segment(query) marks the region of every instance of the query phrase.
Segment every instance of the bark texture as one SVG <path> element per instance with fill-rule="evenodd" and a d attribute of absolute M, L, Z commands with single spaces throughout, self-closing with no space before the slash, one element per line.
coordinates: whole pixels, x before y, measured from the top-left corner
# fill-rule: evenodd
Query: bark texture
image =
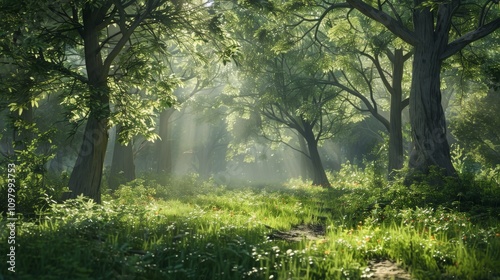
<path fill-rule="evenodd" d="M 446 123 L 444 111 L 441 102 L 440 75 L 442 63 L 440 56 L 446 46 L 448 39 L 449 26 L 444 26 L 438 22 L 435 33 L 433 13 L 428 9 L 419 9 L 414 11 L 413 19 L 415 24 L 415 35 L 418 40 L 414 47 L 414 54 L 411 91 L 410 96 L 410 119 L 412 131 L 413 148 L 410 155 L 409 166 L 415 173 L 428 174 L 432 165 L 441 168 L 446 176 L 455 176 L 456 172 L 451 162 L 449 144 L 446 137 Z"/>
<path fill-rule="evenodd" d="M 107 125 L 107 118 L 97 118 L 92 112 L 88 119 L 84 134 L 84 138 L 72 173 L 69 182 L 69 187 L 71 192 L 65 195 L 64 199 L 75 198 L 80 194 L 93 199 L 97 204 L 101 202 L 100 196 L 101 190 L 100 190 L 103 167 L 104 159 L 108 140 Z"/>
<path fill-rule="evenodd" d="M 404 61 L 405 61 L 402 49 L 398 49 L 394 51 L 393 64 L 393 73 L 390 109 L 389 136 L 389 152 L 388 171 L 389 179 L 394 171 L 402 168 L 404 160 L 402 126 L 402 110 L 407 106 L 403 104 L 402 95 L 403 97 L 402 85 Z"/>
<path fill-rule="evenodd" d="M 299 147 L 300 145 L 300 150 L 303 154 L 299 154 L 300 160 L 301 175 L 304 179 L 308 178 L 312 179 L 313 178 L 312 173 L 312 169 L 311 162 L 308 151 L 309 149 L 305 140 L 303 136 L 302 135 L 298 135 Z"/>

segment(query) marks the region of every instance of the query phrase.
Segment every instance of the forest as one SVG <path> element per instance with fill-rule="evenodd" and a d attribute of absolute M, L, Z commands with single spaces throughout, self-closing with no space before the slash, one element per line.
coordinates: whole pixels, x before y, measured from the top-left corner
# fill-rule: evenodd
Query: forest
<path fill-rule="evenodd" d="M 496 0 L 29 0 L 0 0 L 0 279 L 223 279 L 500 279 L 500 30 L 500 2 Z"/>

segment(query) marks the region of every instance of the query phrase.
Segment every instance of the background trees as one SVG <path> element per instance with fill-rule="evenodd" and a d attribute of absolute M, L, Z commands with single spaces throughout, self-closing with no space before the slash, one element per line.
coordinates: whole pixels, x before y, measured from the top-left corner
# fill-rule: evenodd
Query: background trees
<path fill-rule="evenodd" d="M 367 139 L 365 132 L 359 131 L 346 140 L 352 123 L 367 117 L 354 111 L 367 112 L 389 133 L 388 172 L 402 168 L 404 155 L 402 127 L 404 122 L 404 108 L 409 105 L 414 146 L 410 163 L 413 171 L 427 173 L 433 164 L 444 168 L 447 175 L 455 174 L 450 158 L 445 112 L 446 104 L 455 100 L 449 93 L 443 99 L 440 91 L 458 92 L 454 84 L 459 75 L 481 61 L 490 66 L 489 59 L 474 58 L 472 42 L 487 36 L 498 28 L 498 12 L 493 1 L 472 2 L 455 0 L 450 2 L 414 1 L 373 3 L 357 0 L 335 3 L 322 1 L 294 2 L 262 1 L 258 2 L 204 1 L 173 2 L 156 0 L 138 1 L 101 1 L 43 2 L 31 7 L 29 1 L 18 1 L 13 5 L 3 2 L 5 16 L 1 21 L 5 36 L 1 38 L 3 107 L 10 124 L 3 149 L 6 155 L 13 156 L 13 150 L 25 151 L 36 132 L 37 107 L 42 101 L 67 113 L 61 119 L 74 125 L 73 129 L 54 127 L 58 134 L 33 151 L 50 151 L 52 140 L 60 146 L 53 167 L 72 158 L 76 161 L 69 179 L 70 192 L 66 198 L 83 194 L 98 201 L 106 154 L 113 155 L 109 172 L 109 185 L 112 190 L 135 178 L 136 166 L 143 172 L 145 163 L 135 164 L 135 158 L 151 158 L 148 171 L 170 174 L 175 163 L 176 143 L 182 143 L 185 169 L 200 173 L 207 178 L 224 169 L 231 169 L 228 157 L 236 151 L 248 162 L 252 158 L 270 159 L 266 153 L 282 144 L 298 153 L 302 159 L 301 175 L 310 176 L 314 184 L 328 186 L 324 162 L 330 170 L 345 160 L 346 148 L 320 147 L 327 139 L 340 138 L 344 142 L 360 142 L 356 137 Z M 475 123 L 463 119 L 483 120 L 492 114 L 487 105 L 479 107 L 473 104 L 487 100 L 490 106 L 495 99 L 489 94 L 474 101 L 469 98 L 453 123 L 454 135 L 471 150 L 481 147 L 483 157 L 492 162 L 496 154 L 496 135 L 473 142 L 469 127 Z M 199 123 L 184 128 L 192 129 L 197 138 L 207 138 L 188 147 L 178 119 Z M 68 141 L 59 135 L 71 132 L 84 140 L 68 145 L 71 155 L 65 157 L 61 149 Z M 288 168 L 280 155 L 266 163 L 280 172 Z M 188 114 L 172 119 L 176 112 L 170 107 L 177 101 Z M 114 132 L 116 141 L 108 145 L 108 132 Z M 234 163 L 234 170 L 247 167 L 247 163 Z M 378 130 L 370 121 L 365 121 L 372 133 Z M 147 142 L 161 139 L 154 149 Z M 480 77 L 495 76 L 484 70 Z M 494 46 L 498 37 L 489 37 Z M 214 159 L 223 162 L 215 168 Z M 495 78 L 484 78 L 479 84 Z M 210 121 L 201 125 L 203 118 Z"/>
<path fill-rule="evenodd" d="M 382 25 L 399 39 L 412 46 L 413 55 L 412 80 L 410 98 L 410 119 L 412 130 L 413 147 L 409 163 L 413 171 L 428 173 L 430 166 L 437 166 L 444 169 L 444 174 L 449 175 L 455 174 L 450 158 L 449 147 L 446 137 L 446 124 L 444 112 L 441 103 L 441 74 L 443 61 L 461 50 L 469 44 L 488 35 L 500 26 L 500 21 L 497 11 L 490 8 L 495 5 L 495 1 L 483 1 L 479 4 L 463 1 L 438 2 L 422 0 L 408 1 L 397 3 L 390 1 L 374 4 L 359 0 L 349 0 L 343 3 L 329 3 L 323 2 L 311 3 L 311 7 L 320 7 L 323 11 L 304 18 L 304 22 L 319 21 L 315 28 L 327 23 L 327 15 L 339 9 L 355 10 L 377 23 Z"/>
<path fill-rule="evenodd" d="M 403 122 L 403 111 L 408 105 L 409 80 L 408 61 L 412 56 L 411 50 L 387 31 L 358 14 L 350 15 L 347 19 L 344 14 L 338 12 L 327 14 L 323 20 L 328 23 L 321 25 L 321 19 L 313 20 L 314 24 L 310 30 L 314 31 L 316 40 L 323 47 L 325 54 L 324 59 L 331 61 L 325 70 L 330 72 L 334 79 L 330 81 L 318 81 L 341 89 L 348 100 L 360 99 L 362 107 L 350 101 L 351 105 L 362 112 L 367 112 L 382 124 L 389 136 L 388 147 L 388 159 L 387 166 L 389 174 L 403 167 L 404 158 L 402 126 Z M 298 15 L 300 21 L 309 20 L 302 15 Z"/>
<path fill-rule="evenodd" d="M 108 139 L 107 131 L 110 125 L 118 125 L 119 138 L 126 143 L 132 135 L 143 134 L 149 139 L 154 139 L 154 116 L 160 109 L 172 103 L 170 93 L 175 85 L 168 76 L 162 74 L 165 67 L 157 56 L 168 55 L 164 40 L 170 36 L 179 42 L 187 38 L 194 41 L 199 39 L 208 40 L 212 31 L 204 27 L 212 19 L 201 2 L 179 3 L 151 0 L 149 1 L 110 1 L 61 3 L 57 5 L 46 3 L 29 12 L 25 17 L 29 17 L 35 14 L 52 21 L 44 21 L 37 27 L 40 32 L 40 37 L 51 43 L 53 38 L 58 38 L 66 48 L 57 57 L 67 64 L 57 66 L 59 71 L 75 79 L 86 86 L 68 95 L 65 102 L 74 108 L 74 118 L 85 122 L 85 130 L 82 144 L 69 181 L 70 191 L 68 198 L 83 194 L 99 201 L 103 165 Z M 224 44 L 222 37 L 218 37 L 218 47 Z M 26 8 L 27 3 L 22 3 L 21 8 Z M 232 54 L 226 51 L 225 56 Z"/>
<path fill-rule="evenodd" d="M 288 34 L 284 31 L 285 25 L 260 18 L 256 16 L 249 19 L 239 20 L 240 24 L 248 28 L 243 34 L 238 34 L 245 57 L 240 63 L 238 69 L 240 74 L 238 78 L 241 84 L 237 86 L 228 104 L 229 108 L 241 108 L 240 115 L 261 129 L 256 132 L 272 142 L 281 142 L 301 153 L 310 160 L 310 169 L 312 180 L 314 185 L 330 186 L 319 154 L 318 147 L 323 140 L 331 138 L 345 128 L 347 123 L 355 121 L 354 114 L 350 108 L 344 105 L 348 102 L 339 98 L 341 90 L 316 82 L 320 80 L 329 81 L 333 77 L 323 69 L 324 59 L 319 48 L 315 46 L 311 37 L 305 38 L 296 44 L 283 42 Z M 254 26 L 255 22 L 260 22 L 260 27 Z M 297 135 L 291 136 L 290 131 Z M 291 144 L 292 138 L 295 145 Z"/>
<path fill-rule="evenodd" d="M 413 23 L 412 29 L 407 27 L 400 12 L 393 8 L 394 4 L 388 3 L 375 7 L 358 0 L 347 0 L 348 4 L 370 18 L 382 24 L 394 34 L 414 47 L 414 53 L 412 75 L 412 84 L 410 96 L 410 120 L 412 127 L 412 137 L 414 145 L 409 161 L 410 167 L 419 172 L 428 173 L 430 166 L 437 166 L 444 169 L 446 175 L 454 175 L 455 171 L 451 163 L 448 142 L 446 138 L 446 123 L 444 113 L 441 104 L 441 81 L 442 61 L 459 51 L 469 44 L 486 36 L 500 27 L 500 19 L 497 13 L 489 13 L 494 1 L 482 1 L 481 5 L 471 9 L 469 2 L 458 0 L 442 3 L 432 1 L 418 0 L 413 1 L 413 11 L 409 22 Z M 464 18 L 462 12 L 468 17 L 475 20 L 476 24 L 461 21 Z"/>

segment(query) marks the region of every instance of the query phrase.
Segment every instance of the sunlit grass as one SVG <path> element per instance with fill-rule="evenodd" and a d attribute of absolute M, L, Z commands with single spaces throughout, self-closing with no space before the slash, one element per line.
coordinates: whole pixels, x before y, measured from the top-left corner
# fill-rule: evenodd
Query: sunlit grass
<path fill-rule="evenodd" d="M 344 185 L 328 190 L 314 187 L 294 180 L 283 186 L 227 188 L 209 182 L 201 183 L 192 180 L 176 181 L 175 185 L 164 185 L 151 181 L 138 180 L 105 197 L 102 205 L 80 199 L 53 206 L 34 220 L 25 220 L 18 225 L 18 250 L 16 262 L 18 279 L 358 279 L 370 276 L 369 261 L 388 259 L 397 262 L 417 279 L 495 279 L 500 277 L 500 229 L 495 217 L 475 221 L 467 214 L 443 208 L 394 208 L 390 205 L 383 207 L 378 204 L 382 190 L 373 187 Z M 314 240 L 291 241 L 272 238 L 273 231 L 285 232 L 300 224 L 321 225 L 325 230 L 324 236 Z M 7 232 L 1 231 L 2 239 Z M 2 219 L 2 229 L 6 221 Z"/>

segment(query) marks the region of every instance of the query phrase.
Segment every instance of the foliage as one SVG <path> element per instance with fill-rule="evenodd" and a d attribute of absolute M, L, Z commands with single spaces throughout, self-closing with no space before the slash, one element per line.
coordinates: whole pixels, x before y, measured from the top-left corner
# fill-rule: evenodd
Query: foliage
<path fill-rule="evenodd" d="M 486 94 L 476 94 L 471 96 L 460 106 L 452 120 L 451 125 L 452 132 L 466 152 L 468 157 L 475 161 L 487 166 L 494 166 L 500 164 L 500 134 L 498 130 L 500 126 L 500 118 L 496 112 L 500 104 L 500 95 L 492 90 Z"/>
<path fill-rule="evenodd" d="M 14 164 L 13 172 L 15 189 L 16 212 L 30 217 L 34 216 L 37 211 L 41 210 L 59 199 L 64 191 L 67 190 L 64 177 L 48 174 L 46 167 L 48 162 L 54 157 L 54 151 L 56 148 L 52 143 L 50 139 L 53 131 L 41 133 L 36 126 L 31 125 L 28 127 L 19 128 L 23 131 L 28 130 L 36 136 L 28 142 L 18 143 L 16 145 L 22 145 L 22 149 L 15 149 L 15 154 L 5 157 L 0 160 L 0 170 L 1 174 L 0 179 L 1 189 L 0 198 L 2 209 L 6 210 L 7 194 L 7 184 L 8 164 Z"/>
<path fill-rule="evenodd" d="M 200 183 L 194 175 L 176 181 L 164 178 L 138 179 L 114 192 L 114 199 L 107 195 L 101 205 L 82 197 L 51 206 L 34 219 L 25 219 L 19 222 L 17 240 L 22 245 L 17 256 L 18 276 L 24 279 L 70 278 L 75 279 L 260 279 L 357 279 L 368 277 L 374 273 L 368 262 L 383 259 L 395 260 L 409 271 L 413 277 L 421 279 L 451 279 L 455 278 L 492 279 L 500 276 L 500 229 L 498 225 L 498 204 L 486 204 L 482 201 L 471 201 L 479 212 L 475 214 L 459 211 L 465 208 L 430 206 L 433 200 L 410 201 L 411 197 L 420 197 L 425 191 L 403 191 L 403 184 L 389 184 L 368 168 L 366 172 L 347 163 L 338 174 L 332 175 L 333 189 L 314 188 L 307 182 L 292 180 L 284 186 L 265 186 L 248 188 L 237 186 L 218 186 L 211 182 Z M 287 241 L 273 237 L 276 232 L 286 231 L 297 225 L 317 226 L 326 231 L 318 240 Z M 498 195 L 499 186 L 498 171 L 491 170 L 469 181 L 485 195 Z M 5 237 L 6 231 L 0 231 L 1 238 Z M 165 186 L 163 180 L 173 183 Z"/>

